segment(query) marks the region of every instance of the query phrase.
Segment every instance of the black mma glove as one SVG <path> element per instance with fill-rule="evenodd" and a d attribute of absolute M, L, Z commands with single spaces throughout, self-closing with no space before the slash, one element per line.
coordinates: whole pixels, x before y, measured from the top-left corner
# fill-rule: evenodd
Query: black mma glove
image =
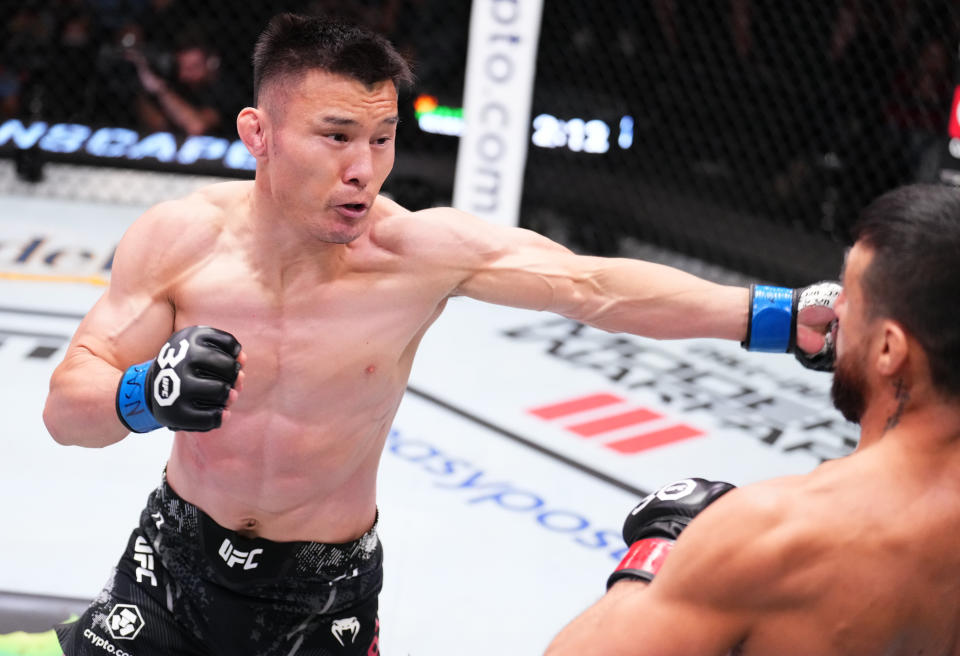
<path fill-rule="evenodd" d="M 721 496 L 735 487 L 729 483 L 708 481 L 700 478 L 690 478 L 669 484 L 644 498 L 629 514 L 623 526 L 623 537 L 630 549 L 607 580 L 608 589 L 617 581 L 626 578 L 652 581 L 680 534 L 697 514 Z"/>
<path fill-rule="evenodd" d="M 116 401 L 117 414 L 124 425 L 133 432 L 144 433 L 166 426 L 172 430 L 207 431 L 220 427 L 224 407 L 240 370 L 238 359 L 241 347 L 237 340 L 229 333 L 206 326 L 191 326 L 174 333 L 160 350 L 156 359 L 132 366 L 123 375 L 118 387 Z"/>
<path fill-rule="evenodd" d="M 797 327 L 798 317 L 807 307 L 824 306 L 832 309 L 842 288 L 838 282 L 822 281 L 799 289 L 792 289 L 762 285 L 750 285 L 750 312 L 746 339 L 742 344 L 747 350 L 769 352 L 792 352 L 805 367 L 821 371 L 833 371 L 835 356 L 835 348 L 832 332 L 833 322 L 826 326 L 824 346 L 817 353 L 808 354 L 797 346 Z"/>

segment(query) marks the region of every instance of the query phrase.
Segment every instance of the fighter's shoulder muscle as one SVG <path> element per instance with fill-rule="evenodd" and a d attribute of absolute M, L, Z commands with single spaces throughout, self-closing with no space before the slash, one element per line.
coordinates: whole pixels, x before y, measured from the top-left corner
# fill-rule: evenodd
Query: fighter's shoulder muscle
<path fill-rule="evenodd" d="M 823 521 L 826 511 L 817 501 L 805 498 L 810 481 L 804 476 L 788 476 L 736 489 L 713 504 L 694 520 L 681 536 L 671 557 L 658 577 L 658 582 L 704 595 L 704 601 L 722 606 L 741 605 L 743 611 L 759 612 L 788 605 L 802 605 L 816 596 L 824 559 L 832 558 L 835 551 L 831 546 L 828 526 Z"/>
<path fill-rule="evenodd" d="M 429 259 L 457 260 L 462 266 L 496 258 L 515 249 L 529 247 L 567 251 L 564 247 L 530 230 L 493 224 L 468 213 L 449 207 L 439 207 L 410 212 L 389 200 L 381 206 L 381 215 L 371 228 L 371 239 L 377 246 L 402 255 L 413 255 Z"/>
<path fill-rule="evenodd" d="M 203 189 L 182 198 L 161 202 L 148 209 L 131 224 L 118 245 L 114 263 L 112 278 L 114 282 L 152 278 L 160 281 L 174 277 L 210 254 L 223 234 L 226 218 L 222 194 L 219 190 Z"/>

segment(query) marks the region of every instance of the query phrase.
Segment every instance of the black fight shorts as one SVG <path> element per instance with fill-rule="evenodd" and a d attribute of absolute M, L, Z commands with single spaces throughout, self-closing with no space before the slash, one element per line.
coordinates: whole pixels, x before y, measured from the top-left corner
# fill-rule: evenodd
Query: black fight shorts
<path fill-rule="evenodd" d="M 151 495 L 124 553 L 107 584 L 79 620 L 55 627 L 66 656 L 242 655 L 325 656 L 379 655 L 378 594 L 382 585 L 382 549 L 374 527 L 359 539 L 348 543 L 274 542 L 260 538 L 248 539 L 218 525 L 201 510 L 177 496 L 165 481 Z"/>

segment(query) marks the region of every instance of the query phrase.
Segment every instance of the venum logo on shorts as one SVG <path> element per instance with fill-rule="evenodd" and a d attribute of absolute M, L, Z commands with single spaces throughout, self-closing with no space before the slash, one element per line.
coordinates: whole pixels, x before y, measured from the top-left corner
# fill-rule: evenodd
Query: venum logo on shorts
<path fill-rule="evenodd" d="M 116 604 L 106 618 L 108 632 L 115 640 L 131 640 L 137 637 L 144 625 L 144 621 L 140 612 L 137 606 L 128 604 Z"/>
<path fill-rule="evenodd" d="M 356 617 L 350 617 L 334 620 L 331 625 L 331 631 L 333 636 L 341 646 L 345 646 L 344 639 L 345 634 L 349 635 L 351 644 L 354 643 L 357 636 L 360 630 L 360 623 Z"/>
<path fill-rule="evenodd" d="M 237 564 L 242 564 L 244 570 L 255 569 L 260 564 L 254 560 L 256 557 L 263 552 L 262 548 L 251 549 L 250 552 L 237 550 L 232 544 L 229 538 L 225 538 L 218 552 L 221 557 L 231 569 Z"/>

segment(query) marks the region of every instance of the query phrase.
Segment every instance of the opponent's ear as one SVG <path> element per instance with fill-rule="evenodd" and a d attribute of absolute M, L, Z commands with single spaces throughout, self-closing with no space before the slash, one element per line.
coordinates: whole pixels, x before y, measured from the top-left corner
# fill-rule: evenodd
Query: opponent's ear
<path fill-rule="evenodd" d="M 878 372 L 885 376 L 893 376 L 905 366 L 909 352 L 909 338 L 902 326 L 897 322 L 890 320 L 883 320 L 880 328 L 883 332 L 881 350 L 877 359 Z"/>
<path fill-rule="evenodd" d="M 253 157 L 258 158 L 266 156 L 265 117 L 260 109 L 251 107 L 245 107 L 239 114 L 237 118 L 237 133 Z"/>

